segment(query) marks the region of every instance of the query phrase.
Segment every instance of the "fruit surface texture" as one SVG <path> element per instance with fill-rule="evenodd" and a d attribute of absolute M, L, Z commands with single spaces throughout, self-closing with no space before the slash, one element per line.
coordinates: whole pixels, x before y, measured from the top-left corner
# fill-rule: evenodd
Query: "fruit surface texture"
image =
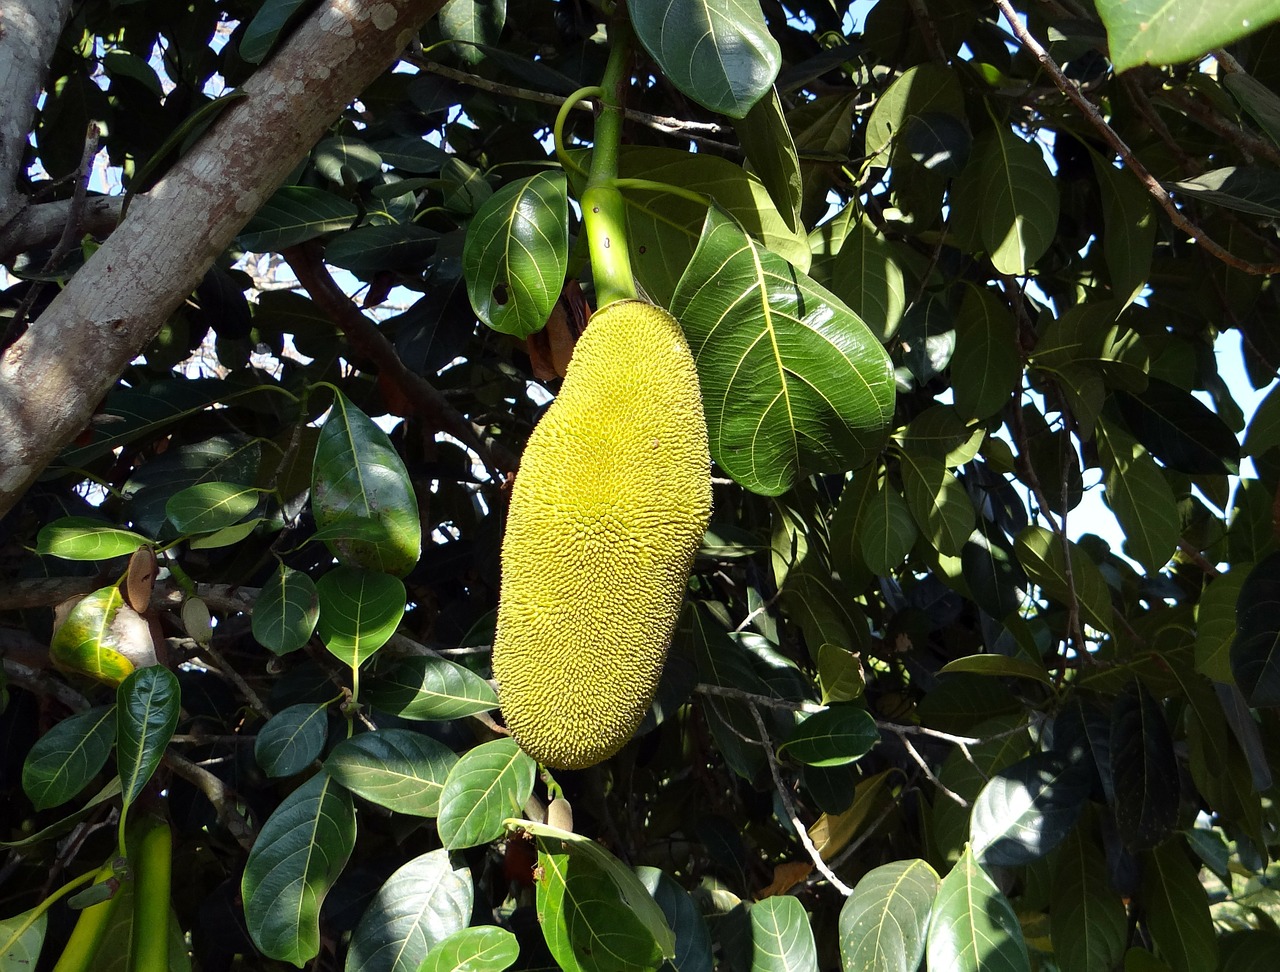
<path fill-rule="evenodd" d="M 492 664 L 503 714 L 518 743 L 539 762 L 556 768 L 582 768 L 612 756 L 630 739 L 652 702 L 679 614 L 693 557 L 705 532 L 711 511 L 710 461 L 697 373 L 680 325 L 667 311 L 638 300 L 623 300 L 597 311 L 575 348 L 561 391 L 530 436 L 513 486 L 502 552 L 502 583 Z"/>

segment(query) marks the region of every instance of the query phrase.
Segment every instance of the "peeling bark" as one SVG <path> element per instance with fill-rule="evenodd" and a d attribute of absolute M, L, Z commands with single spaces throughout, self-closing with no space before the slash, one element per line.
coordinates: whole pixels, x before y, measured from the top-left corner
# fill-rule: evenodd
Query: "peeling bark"
<path fill-rule="evenodd" d="M 229 107 L 206 134 L 149 192 L 134 199 L 127 217 L 20 340 L 0 357 L 0 517 L 9 511 L 43 469 L 88 422 L 94 409 L 133 357 L 142 351 L 175 307 L 194 289 L 210 265 L 322 134 L 331 120 L 392 62 L 444 0 L 326 0 L 241 89 L 249 96 Z"/>

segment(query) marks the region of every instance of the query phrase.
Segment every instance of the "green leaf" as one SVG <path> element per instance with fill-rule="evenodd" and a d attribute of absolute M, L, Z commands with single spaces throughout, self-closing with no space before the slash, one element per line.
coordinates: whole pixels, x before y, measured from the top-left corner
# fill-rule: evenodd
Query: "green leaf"
<path fill-rule="evenodd" d="M 907 506 L 925 537 L 940 553 L 958 557 L 974 528 L 976 512 L 963 486 L 950 472 L 942 460 L 905 448 L 901 452 L 902 461 L 901 470 Z"/>
<path fill-rule="evenodd" d="M 822 705 L 828 705 L 834 702 L 850 701 L 861 697 L 865 690 L 865 676 L 857 654 L 839 646 L 825 643 L 819 647 L 818 656 L 819 681 L 822 689 Z"/>
<path fill-rule="evenodd" d="M 472 65 L 477 64 L 484 59 L 484 52 L 474 45 L 481 44 L 496 45 L 506 20 L 506 0 L 449 0 L 440 10 L 437 18 L 441 33 L 445 39 L 464 42 L 452 45 L 453 52 L 465 62 Z"/>
<path fill-rule="evenodd" d="M 320 609 L 319 595 L 315 584 L 307 574 L 292 569 L 281 563 L 261 591 L 254 605 L 252 617 L 252 634 L 257 641 L 277 655 L 283 655 L 303 647 L 314 632 L 318 621 Z"/>
<path fill-rule="evenodd" d="M 1090 972 L 1097 969 L 1115 969 L 1119 964 L 1129 937 L 1127 916 L 1121 896 L 1110 888 L 1106 860 L 1101 844 L 1081 827 L 1071 831 L 1055 859 L 1049 911 L 1055 959 L 1063 972 Z"/>
<path fill-rule="evenodd" d="M 327 540 L 325 544 L 341 563 L 404 576 L 416 565 L 421 551 L 421 529 L 417 499 L 403 462 L 383 430 L 339 392 L 318 439 L 313 465 L 311 502 L 318 529 L 323 530 L 351 521 L 377 524 L 387 530 L 387 540 L 371 541 L 356 538 Z"/>
<path fill-rule="evenodd" d="M 1045 162 L 1038 143 L 1030 143 L 1002 127 L 977 139 L 969 168 L 976 169 L 977 195 L 969 197 L 968 204 L 979 207 L 978 226 L 981 240 L 997 270 L 1012 275 L 1025 275 L 1048 248 L 1057 230 L 1059 205 L 1057 185 Z"/>
<path fill-rule="evenodd" d="M 1169 468 L 1189 474 L 1239 474 L 1240 445 L 1234 434 L 1221 418 L 1188 392 L 1157 378 L 1151 378 L 1144 393 L 1137 395 L 1115 390 L 1112 397 L 1131 432 L 1151 454 Z"/>
<path fill-rule="evenodd" d="M 1008 309 L 988 288 L 968 287 L 954 322 L 956 346 L 950 364 L 955 406 L 961 415 L 980 420 L 989 418 L 1003 408 L 1019 385 L 1022 372 L 1022 361 L 1017 336 L 1017 325 Z"/>
<path fill-rule="evenodd" d="M 784 895 L 768 897 L 753 904 L 749 912 L 752 930 L 752 972 L 809 972 L 818 968 L 815 942 L 807 913 L 798 898 Z"/>
<path fill-rule="evenodd" d="M 192 550 L 215 549 L 232 546 L 241 542 L 254 532 L 264 521 L 264 517 L 255 517 L 244 522 L 201 536 L 195 537 L 188 542 L 188 548 Z"/>
<path fill-rule="evenodd" d="M 1076 544 L 1066 541 L 1068 553 L 1063 550 L 1064 540 L 1043 527 L 1032 525 L 1020 532 L 1016 539 L 1015 548 L 1018 559 L 1031 581 L 1040 586 L 1046 595 L 1064 604 L 1069 604 L 1072 586 L 1082 615 L 1087 622 L 1100 630 L 1110 632 L 1113 624 L 1113 611 L 1107 584 L 1098 568 Z M 1066 570 L 1068 555 L 1071 568 L 1070 580 Z"/>
<path fill-rule="evenodd" d="M 404 614 L 406 603 L 406 592 L 403 582 L 390 574 L 350 567 L 337 567 L 319 579 L 316 585 L 320 608 L 317 630 L 327 649 L 337 658 L 353 668 L 360 666 L 391 638 Z"/>
<path fill-rule="evenodd" d="M 1032 679 L 1049 686 L 1053 685 L 1053 680 L 1043 666 L 1025 659 L 996 653 L 987 653 L 967 656 L 950 661 L 940 669 L 938 673 L 962 672 L 1001 677 L 1014 677 Z"/>
<path fill-rule="evenodd" d="M 37 536 L 36 553 L 54 556 L 65 560 L 82 561 L 104 560 L 128 554 L 150 541 L 139 534 L 87 517 L 70 516 L 60 518 L 42 527 Z"/>
<path fill-rule="evenodd" d="M 903 274 L 888 242 L 867 223 L 859 221 L 848 233 L 831 267 L 831 290 L 883 341 L 888 341 L 897 331 L 906 307 L 906 294 Z"/>
<path fill-rule="evenodd" d="M 915 972 L 924 956 L 930 912 L 941 881 L 937 874 L 923 859 L 899 860 L 874 868 L 861 878 L 842 908 L 839 917 L 839 935 L 842 969 L 870 972 Z"/>
<path fill-rule="evenodd" d="M 779 747 L 778 754 L 802 764 L 816 766 L 837 766 L 853 762 L 865 755 L 879 740 L 879 732 L 874 719 L 864 708 L 849 704 L 837 704 L 808 716 L 796 728 L 786 742 Z"/>
<path fill-rule="evenodd" d="M 676 951 L 675 938 L 658 904 L 633 872 L 591 839 L 552 826 L 511 818 L 504 825 L 526 831 L 537 839 L 539 863 L 543 870 L 536 887 L 537 912 L 548 947 L 563 969 L 608 972 L 627 972 L 658 969 L 663 957 L 674 958 Z"/>
<path fill-rule="evenodd" d="M 966 464 L 978 454 L 985 435 L 984 430 L 975 423 L 968 423 L 952 405 L 939 404 L 928 407 L 911 419 L 902 438 L 904 447 L 920 455 L 929 455 L 944 462 L 948 468 Z"/>
<path fill-rule="evenodd" d="M 927 113 L 944 114 L 960 119 L 965 117 L 964 95 L 956 74 L 943 65 L 925 63 L 910 67 L 890 85 L 876 102 L 866 125 L 866 148 L 873 164 L 883 166 L 897 161 L 902 136 L 912 120 Z"/>
<path fill-rule="evenodd" d="M 383 271 L 413 271 L 427 264 L 435 252 L 439 241 L 439 233 L 411 223 L 360 226 L 340 234 L 326 245 L 324 257 L 326 263 L 348 270 L 367 279 Z"/>
<path fill-rule="evenodd" d="M 1202 593 L 1197 609 L 1196 641 L 1194 650 L 1196 670 L 1216 682 L 1231 683 L 1236 680 L 1231 668 L 1230 653 L 1231 647 L 1237 636 L 1237 609 L 1241 588 L 1252 571 L 1253 564 L 1244 561 L 1235 563 L 1229 572 L 1213 580 Z"/>
<path fill-rule="evenodd" d="M 1105 498 L 1125 533 L 1124 551 L 1154 575 L 1166 565 L 1176 549 L 1182 530 L 1175 497 L 1163 473 L 1144 448 L 1123 430 L 1101 419 L 1095 429 L 1099 456 L 1104 470 Z"/>
<path fill-rule="evenodd" d="M 356 817 L 351 795 L 322 771 L 286 797 L 266 821 L 248 857 L 241 884 L 244 912 L 251 937 L 260 950 L 270 957 L 301 966 L 320 952 L 319 912 L 325 897 L 347 862 L 356 840 Z"/>
<path fill-rule="evenodd" d="M 381 176 L 383 161 L 375 149 L 361 139 L 345 135 L 338 135 L 320 140 L 312 150 L 311 159 L 316 170 L 327 179 L 341 186 L 346 184 L 349 176 L 360 183 Z M 332 262 L 332 247 L 327 247 L 325 253 L 326 262 Z M 342 235 L 350 236 L 350 232 Z"/>
<path fill-rule="evenodd" d="M 953 868 L 941 881 L 933 908 L 927 939 L 927 966 L 932 969 L 945 969 L 949 972 L 1029 972 L 1031 968 L 1021 927 L 1011 906 L 976 860 L 971 850 L 967 847 Z"/>
<path fill-rule="evenodd" d="M 1280 145 L 1280 97 L 1262 82 L 1242 71 L 1236 71 L 1227 74 L 1220 80 L 1224 87 L 1228 90 L 1241 106 L 1275 144 Z"/>
<path fill-rule="evenodd" d="M 499 705 L 496 693 L 486 680 L 462 666 L 435 655 L 424 655 L 407 658 L 384 670 L 380 670 L 366 681 L 362 697 L 375 707 L 403 718 L 426 721 L 448 721 L 492 710 Z"/>
<path fill-rule="evenodd" d="M 481 925 L 463 929 L 436 943 L 418 968 L 417 972 L 503 972 L 519 960 L 520 944 L 515 935 L 505 929 L 490 925 Z"/>
<path fill-rule="evenodd" d="M 398 868 L 379 889 L 352 934 L 345 965 L 346 972 L 415 972 L 440 943 L 466 928 L 471 918 L 474 894 L 470 869 L 453 867 L 447 849 L 437 849 L 421 855 Z"/>
<path fill-rule="evenodd" d="M 105 764 L 115 738 L 115 706 L 95 707 L 64 719 L 45 733 L 29 750 L 22 768 L 22 787 L 38 812 L 59 805 L 78 795 L 100 771 Z"/>
<path fill-rule="evenodd" d="M 500 332 L 524 338 L 544 327 L 560 296 L 568 266 L 568 209 L 567 182 L 563 171 L 543 172 L 511 183 L 489 198 L 468 225 L 462 263 L 469 297 L 477 316 L 487 325 Z"/>
<path fill-rule="evenodd" d="M 1160 705 L 1140 682 L 1135 680 L 1113 702 L 1110 737 L 1110 767 L 1115 796 L 1114 812 L 1119 835 L 1129 849 L 1135 851 L 1156 847 L 1173 832 L 1177 824 L 1179 808 L 1179 772 L 1171 734 Z"/>
<path fill-rule="evenodd" d="M 281 187 L 263 206 L 236 238 L 241 249 L 253 252 L 276 252 L 328 233 L 346 229 L 356 220 L 358 213 L 354 203 L 342 197 L 320 189 L 296 185 Z"/>
<path fill-rule="evenodd" d="M 874 574 L 887 575 L 900 566 L 916 541 L 918 531 L 907 503 L 886 478 L 879 485 L 866 507 L 866 518 L 863 528 L 858 536 L 859 548 L 863 561 Z"/>
<path fill-rule="evenodd" d="M 1150 195 L 1129 169 L 1118 167 L 1094 152 L 1090 156 L 1102 196 L 1104 225 L 1103 232 L 1103 252 L 1111 280 L 1112 292 L 1122 310 L 1130 305 L 1143 290 L 1150 276 L 1157 225 L 1154 208 Z"/>
<path fill-rule="evenodd" d="M 237 523 L 257 507 L 259 499 L 259 489 L 233 483 L 217 482 L 201 482 L 180 491 L 172 496 L 166 504 L 166 515 L 180 534 L 210 533 Z"/>
<path fill-rule="evenodd" d="M 332 777 L 357 794 L 374 803 L 399 813 L 428 817 L 437 815 L 441 794 L 448 775 L 458 758 L 447 746 L 425 735 L 406 729 L 386 728 L 356 736 L 339 743 L 325 761 L 325 769 Z"/>
<path fill-rule="evenodd" d="M 889 357 L 863 323 L 832 294 L 748 238 L 726 213 L 713 206 L 708 212 L 700 244 L 673 297 L 671 311 L 684 327 L 696 360 L 708 423 L 712 456 L 728 474 L 749 489 L 769 496 L 786 491 L 803 471 L 834 471 L 862 465 L 878 450 L 894 404 L 894 388 Z"/>
<path fill-rule="evenodd" d="M 90 593 L 74 605 L 66 619 L 54 632 L 50 645 L 50 658 L 57 667 L 86 675 L 99 681 L 117 685 L 134 670 L 133 659 L 137 657 L 142 633 L 135 624 L 127 624 L 131 618 L 146 626 L 125 603 L 118 587 L 110 586 Z M 151 647 L 148 633 L 147 648 Z"/>
<path fill-rule="evenodd" d="M 20 850 L 39 846 L 63 835 L 105 803 L 118 797 L 121 791 L 119 777 L 114 777 L 83 805 L 60 819 L 34 832 L 15 840 L 0 841 L 0 848 Z"/>
<path fill-rule="evenodd" d="M 757 0 L 631 0 L 629 7 L 636 36 L 662 70 L 663 75 L 685 95 L 714 112 L 741 119 L 771 88 L 781 65 L 781 50 L 769 31 Z"/>
<path fill-rule="evenodd" d="M 36 917 L 7 949 L 0 953 L 0 972 L 29 972 L 36 967 L 44 942 L 48 918 L 46 910 Z M 8 942 L 21 925 L 26 925 L 30 911 L 8 918 L 0 919 L 0 943 Z"/>
<path fill-rule="evenodd" d="M 1280 173 L 1265 168 L 1240 166 L 1215 169 L 1189 180 L 1176 181 L 1172 183 L 1175 188 L 1201 202 L 1206 202 L 1231 210 L 1271 219 L 1280 218 Z"/>
<path fill-rule="evenodd" d="M 1252 707 L 1267 707 L 1280 706 L 1280 614 L 1277 609 L 1280 599 L 1280 553 L 1272 553 L 1251 569 L 1240 586 L 1236 606 L 1236 629 L 1229 653 L 1230 667 L 1234 680 Z"/>
<path fill-rule="evenodd" d="M 1192 864 L 1182 840 L 1169 840 L 1143 856 L 1141 895 L 1146 927 L 1160 955 L 1181 972 L 1210 972 L 1219 968 L 1217 939 L 1209 908 L 1207 893 L 1198 876 L 1198 868 Z"/>
<path fill-rule="evenodd" d="M 255 757 L 262 770 L 270 777 L 291 776 L 305 769 L 320 756 L 328 735 L 327 703 L 319 705 L 307 703 L 298 703 L 279 711 L 258 730 L 254 748 Z"/>
<path fill-rule="evenodd" d="M 519 748 L 514 739 L 506 738 L 487 742 L 473 748 L 462 756 L 449 772 L 440 795 L 437 829 L 444 846 L 451 850 L 481 845 L 502 836 L 504 819 L 522 810 L 532 791 L 537 764 Z"/>
<path fill-rule="evenodd" d="M 702 914 L 690 895 L 673 877 L 656 867 L 639 866 L 634 873 L 657 903 L 675 939 L 674 953 L 670 963 L 681 972 L 713 972 L 714 962 L 711 937 Z"/>
<path fill-rule="evenodd" d="M 116 762 L 122 786 L 122 800 L 126 808 L 135 800 L 158 767 L 176 727 L 181 707 L 181 691 L 177 678 L 163 666 L 154 665 L 134 671 L 118 686 L 116 710 Z"/>
<path fill-rule="evenodd" d="M 1059 844 L 1073 828 L 1089 796 L 1090 780 L 1080 765 L 1069 761 L 1057 753 L 1042 752 L 1032 754 L 994 774 L 973 804 L 970 829 L 972 853 L 987 865 L 1018 866 L 1038 860 Z"/>
<path fill-rule="evenodd" d="M 796 149 L 777 90 L 772 87 L 734 127 L 748 161 L 766 188 L 779 213 L 792 231 L 801 230 L 800 209 L 802 192 L 801 169 Z"/>
<path fill-rule="evenodd" d="M 277 38 L 293 17 L 304 4 L 306 0 L 266 0 L 259 9 L 247 26 L 240 40 L 238 54 L 244 60 L 253 64 L 259 64 L 273 47 Z"/>
<path fill-rule="evenodd" d="M 1106 28 L 1111 58 L 1116 71 L 1120 72 L 1142 64 L 1162 65 L 1194 60 L 1213 49 L 1230 43 L 1280 18 L 1280 4 L 1275 0 L 1216 0 L 1210 6 L 1195 0 L 1098 0 L 1096 6 Z"/>

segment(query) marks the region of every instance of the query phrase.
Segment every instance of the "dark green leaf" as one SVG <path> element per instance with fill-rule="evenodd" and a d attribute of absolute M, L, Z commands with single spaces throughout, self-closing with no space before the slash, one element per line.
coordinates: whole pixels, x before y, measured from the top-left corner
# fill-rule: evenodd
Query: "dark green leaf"
<path fill-rule="evenodd" d="M 381 271 L 412 271 L 428 263 L 436 248 L 439 237 L 438 233 L 412 223 L 363 226 L 336 236 L 325 248 L 325 263 L 342 268 L 367 279 Z"/>
<path fill-rule="evenodd" d="M 1172 186 L 1199 201 L 1212 203 L 1227 209 L 1272 219 L 1280 217 L 1280 172 L 1258 167 L 1228 167 L 1212 170 L 1192 179 L 1174 182 Z"/>
<path fill-rule="evenodd" d="M 300 702 L 278 712 L 258 730 L 254 748 L 255 757 L 259 765 L 268 776 L 275 777 L 289 776 L 301 772 L 321 755 L 328 733 L 327 704 L 318 705 Z"/>
<path fill-rule="evenodd" d="M 780 895 L 766 898 L 753 904 L 749 912 L 752 930 L 752 972 L 810 972 L 817 969 L 817 952 L 808 916 L 801 902 L 795 897 Z"/>
<path fill-rule="evenodd" d="M 903 274 L 888 242 L 867 223 L 859 221 L 848 233 L 831 267 L 831 290 L 883 341 L 888 341 L 896 333 L 906 307 L 906 293 Z"/>
<path fill-rule="evenodd" d="M 37 811 L 60 805 L 80 793 L 104 766 L 115 739 L 116 725 L 114 705 L 96 707 L 66 718 L 50 729 L 32 746 L 25 759 L 22 771 L 22 786 Z"/>
<path fill-rule="evenodd" d="M 284 798 L 263 826 L 246 861 L 241 887 L 248 929 L 257 947 L 268 956 L 300 966 L 317 955 L 320 947 L 319 913 L 325 897 L 347 862 L 355 842 L 356 822 L 352 796 L 322 771 Z"/>
<path fill-rule="evenodd" d="M 457 756 L 443 744 L 423 734 L 405 729 L 386 728 L 356 736 L 339 743 L 325 761 L 325 769 L 336 780 L 366 800 L 399 813 L 428 817 L 436 816 L 443 787 L 450 771 L 457 761 Z"/>
<path fill-rule="evenodd" d="M 1146 927 L 1161 956 L 1180 972 L 1210 972 L 1219 968 L 1217 942 L 1209 908 L 1208 896 L 1198 877 L 1198 869 L 1191 861 L 1181 840 L 1169 840 L 1145 855 L 1141 891 Z"/>
<path fill-rule="evenodd" d="M 768 29 L 756 0 L 632 0 L 629 6 L 636 35 L 667 77 L 681 92 L 712 111 L 740 119 L 771 88 L 781 64 L 780 48 Z"/>
<path fill-rule="evenodd" d="M 1127 915 L 1121 897 L 1109 887 L 1106 860 L 1101 845 L 1082 827 L 1071 831 L 1056 857 L 1049 910 L 1055 958 L 1063 972 L 1090 972 L 1097 969 L 1113 969 L 1119 965 L 1128 939 Z"/>
<path fill-rule="evenodd" d="M 449 772 L 440 795 L 437 829 L 444 846 L 452 850 L 480 845 L 496 839 L 502 834 L 504 820 L 522 811 L 532 789 L 537 766 L 533 760 L 519 748 L 514 739 L 504 738 L 477 745 L 462 756 Z"/>
<path fill-rule="evenodd" d="M 367 681 L 363 697 L 376 707 L 404 718 L 427 721 L 447 721 L 491 710 L 499 705 L 496 694 L 488 682 L 468 669 L 435 655 L 423 655 L 404 659 L 388 669 L 379 671 Z"/>
<path fill-rule="evenodd" d="M 1161 470 L 1143 447 L 1121 429 L 1103 420 L 1096 425 L 1096 441 L 1105 476 L 1105 497 L 1125 533 L 1124 551 L 1153 574 L 1166 565 L 1176 549 L 1182 530 L 1174 494 Z"/>
<path fill-rule="evenodd" d="M 742 148 L 753 169 L 767 189 L 779 213 L 792 231 L 800 231 L 800 208 L 802 189 L 800 166 L 795 144 L 785 119 L 783 106 L 776 90 L 771 88 L 735 126 Z"/>
<path fill-rule="evenodd" d="M 376 151 L 362 139 L 339 135 L 321 140 L 312 150 L 312 161 L 318 173 L 342 187 L 349 181 L 348 176 L 359 183 L 381 175 L 383 161 Z M 332 247 L 327 247 L 325 254 L 326 262 L 331 262 Z"/>
<path fill-rule="evenodd" d="M 1236 628 L 1229 655 L 1230 668 L 1236 682 L 1251 706 L 1258 707 L 1280 706 L 1280 613 L 1276 610 L 1280 604 L 1280 553 L 1273 553 L 1261 561 L 1250 571 L 1239 588 L 1236 604 Z"/>
<path fill-rule="evenodd" d="M 474 45 L 481 44 L 496 44 L 506 21 L 506 0 L 450 0 L 439 10 L 438 21 L 442 35 L 449 40 L 464 42 L 454 44 L 453 49 L 456 55 L 468 64 L 477 64 L 484 59 L 485 54 Z"/>
<path fill-rule="evenodd" d="M 406 594 L 403 582 L 389 574 L 349 567 L 338 567 L 323 576 L 316 585 L 320 608 L 317 630 L 327 649 L 337 658 L 353 668 L 360 666 L 391 638 L 404 614 L 406 603 Z"/>
<path fill-rule="evenodd" d="M 293 570 L 282 563 L 262 589 L 254 605 L 252 620 L 252 633 L 258 642 L 276 654 L 281 655 L 297 650 L 305 645 L 316 628 L 320 609 L 319 596 L 315 584 L 307 574 Z"/>
<path fill-rule="evenodd" d="M 956 203 L 978 207 L 977 221 L 981 240 L 998 272 L 1015 275 L 1025 274 L 1047 250 L 1057 229 L 1059 204 L 1057 185 L 1045 162 L 1038 144 L 1026 141 L 1002 127 L 977 139 L 969 166 L 976 174 L 976 195 L 961 196 Z"/>
<path fill-rule="evenodd" d="M 1075 543 L 1066 542 L 1069 553 L 1064 551 L 1062 539 L 1043 527 L 1030 526 L 1020 532 L 1016 540 L 1016 550 L 1019 561 L 1030 579 L 1042 588 L 1046 595 L 1064 604 L 1070 604 L 1072 589 L 1085 621 L 1104 631 L 1110 631 L 1113 623 L 1113 611 L 1108 587 L 1098 568 Z M 1069 558 L 1071 569 L 1070 579 L 1065 569 Z"/>
<path fill-rule="evenodd" d="M 415 566 L 421 551 L 421 527 L 417 501 L 407 470 L 385 432 L 343 395 L 336 393 L 333 408 L 320 434 L 313 463 L 311 504 L 319 530 L 352 521 L 376 523 L 387 530 L 387 540 L 373 542 L 357 539 L 326 541 L 326 545 L 341 563 L 404 576 Z"/>
<path fill-rule="evenodd" d="M 974 803 L 971 819 L 972 852 L 987 865 L 1014 866 L 1030 863 L 1042 857 L 1059 844 L 1073 828 L 1089 795 L 1089 777 L 1080 766 L 1055 753 L 1035 753 L 1001 770 L 991 778 Z"/>
<path fill-rule="evenodd" d="M 1151 378 L 1145 391 L 1140 396 L 1121 391 L 1113 392 L 1113 398 L 1130 430 L 1155 458 L 1171 469 L 1190 474 L 1237 474 L 1240 456 L 1239 442 L 1223 420 L 1188 392 L 1157 378 Z"/>
<path fill-rule="evenodd" d="M 712 457 L 732 476 L 749 489 L 769 496 L 783 493 L 804 470 L 838 470 L 862 465 L 879 447 L 894 401 L 889 358 L 862 322 L 829 293 L 775 255 L 758 247 L 724 212 L 713 206 L 708 212 L 702 240 L 674 295 L 671 310 L 686 330 L 697 364 L 708 422 Z"/>
<path fill-rule="evenodd" d="M 266 0 L 259 9 L 247 26 L 240 40 L 239 55 L 243 60 L 255 64 L 260 63 L 274 46 L 277 38 L 293 17 L 304 4 L 306 0 Z"/>
<path fill-rule="evenodd" d="M 975 516 L 972 504 L 964 488 L 946 467 L 943 461 L 905 448 L 902 452 L 902 473 L 906 503 L 925 538 L 941 553 L 958 557 L 974 528 Z"/>
<path fill-rule="evenodd" d="M 60 518 L 42 527 L 37 538 L 36 552 L 68 560 L 85 561 L 105 560 L 131 553 L 139 547 L 150 542 L 147 538 L 133 532 L 87 517 L 70 516 Z"/>
<path fill-rule="evenodd" d="M 520 941 L 508 930 L 490 925 L 480 925 L 455 932 L 432 946 L 416 972 L 503 972 L 518 960 L 520 953 Z"/>
<path fill-rule="evenodd" d="M 879 732 L 874 719 L 866 710 L 856 705 L 837 704 L 806 717 L 795 729 L 788 740 L 779 749 L 779 755 L 806 765 L 819 766 L 838 766 L 855 761 L 865 755 L 879 740 Z"/>
<path fill-rule="evenodd" d="M 284 186 L 275 193 L 249 222 L 237 239 L 239 246 L 248 251 L 261 252 L 278 251 L 328 233 L 348 228 L 357 218 L 357 207 L 347 199 L 320 189 L 302 186 Z"/>
<path fill-rule="evenodd" d="M 1179 797 L 1179 774 L 1170 731 L 1159 704 L 1141 683 L 1134 681 L 1116 700 L 1112 709 L 1110 744 L 1111 773 L 1115 795 L 1114 811 L 1118 831 L 1126 846 L 1135 851 L 1157 846 L 1172 833 L 1177 824 Z"/>
<path fill-rule="evenodd" d="M 1194 653 L 1196 670 L 1216 682 L 1229 683 L 1236 681 L 1231 665 L 1231 647 L 1238 635 L 1237 605 L 1242 587 L 1252 572 L 1253 564 L 1243 561 L 1234 564 L 1230 572 L 1215 579 L 1202 593 L 1197 612 L 1197 627 Z M 1252 630 L 1255 620 L 1251 616 L 1247 627 Z M 1258 645 L 1267 644 L 1264 638 Z M 1246 653 L 1242 647 L 1242 660 Z"/>
<path fill-rule="evenodd" d="M 927 964 L 930 969 L 944 969 L 950 972 L 1030 972 L 1030 964 L 1022 931 L 1012 907 L 980 865 L 967 847 L 956 864 L 942 880 L 935 900 L 927 938 Z"/>
<path fill-rule="evenodd" d="M 1090 155 L 1102 196 L 1104 223 L 1103 250 L 1111 281 L 1113 294 L 1123 310 L 1138 296 L 1146 285 L 1150 275 L 1157 223 L 1151 197 L 1132 172 L 1123 167 L 1118 168 L 1098 154 Z"/>
<path fill-rule="evenodd" d="M 478 317 L 495 330 L 522 338 L 542 329 L 560 296 L 568 264 L 568 207 L 567 184 L 564 172 L 542 172 L 505 186 L 486 201 L 469 225 L 463 255 L 463 270 L 471 303 Z"/>
<path fill-rule="evenodd" d="M 985 288 L 969 287 L 955 318 L 956 345 L 950 364 L 956 408 L 962 415 L 977 419 L 985 419 L 995 414 L 1006 404 L 1017 387 L 1022 373 L 1022 362 L 1017 337 L 1017 326 L 1007 307 Z"/>
<path fill-rule="evenodd" d="M 714 965 L 711 939 L 704 918 L 690 895 L 669 875 L 657 868 L 642 866 L 635 869 L 635 874 L 660 907 L 667 924 L 675 937 L 674 955 L 670 963 L 681 972 L 712 972 Z"/>
<path fill-rule="evenodd" d="M 346 972 L 416 972 L 441 942 L 465 929 L 471 918 L 474 894 L 470 870 L 464 867 L 455 869 L 446 850 L 438 849 L 419 856 L 397 869 L 379 889 L 352 934 L 345 965 Z"/>
<path fill-rule="evenodd" d="M 1016 677 L 1036 680 L 1046 685 L 1053 685 L 1053 680 L 1043 666 L 1022 658 L 1008 656 L 996 653 L 970 655 L 956 659 L 943 666 L 939 673 L 962 672 L 1002 677 Z"/>
<path fill-rule="evenodd" d="M 211 533 L 236 523 L 255 509 L 259 500 L 259 490 L 233 483 L 217 482 L 201 482 L 186 488 L 173 495 L 166 504 L 166 515 L 180 534 Z"/>
<path fill-rule="evenodd" d="M 161 760 L 177 725 L 181 704 L 181 692 L 177 678 L 165 668 L 154 665 L 134 671 L 118 686 L 116 710 L 116 761 L 122 785 L 122 801 L 127 806 L 133 802 L 150 779 Z"/>
<path fill-rule="evenodd" d="M 1168 64 L 1197 59 L 1214 48 L 1223 46 L 1280 18 L 1280 4 L 1273 0 L 1217 0 L 1210 6 L 1195 0 L 1097 0 L 1097 10 L 1106 26 L 1111 58 L 1117 72 L 1143 64 Z"/>
<path fill-rule="evenodd" d="M 870 972 L 915 972 L 924 956 L 930 912 L 941 881 L 935 871 L 922 859 L 897 861 L 876 867 L 862 877 L 841 909 L 838 921 L 842 969 Z"/>
<path fill-rule="evenodd" d="M 911 121 L 927 113 L 947 114 L 961 120 L 965 113 L 963 91 L 954 72 L 942 65 L 926 63 L 912 66 L 890 85 L 876 102 L 867 123 L 866 134 L 867 152 L 879 166 L 896 159 L 902 136 Z"/>

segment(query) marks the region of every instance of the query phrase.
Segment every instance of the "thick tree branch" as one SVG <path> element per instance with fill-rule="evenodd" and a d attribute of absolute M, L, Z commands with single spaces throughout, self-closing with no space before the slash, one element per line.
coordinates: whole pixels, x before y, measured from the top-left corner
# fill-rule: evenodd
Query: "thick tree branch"
<path fill-rule="evenodd" d="M 150 191 L 136 199 L 126 219 L 24 335 L 0 359 L 0 516 L 5 514 L 71 438 L 86 426 L 94 409 L 132 359 L 144 348 L 174 308 L 195 288 L 211 264 L 317 140 L 335 116 L 393 61 L 444 0 L 324 0 L 243 88 L 247 97 L 229 108 L 197 144 Z"/>

